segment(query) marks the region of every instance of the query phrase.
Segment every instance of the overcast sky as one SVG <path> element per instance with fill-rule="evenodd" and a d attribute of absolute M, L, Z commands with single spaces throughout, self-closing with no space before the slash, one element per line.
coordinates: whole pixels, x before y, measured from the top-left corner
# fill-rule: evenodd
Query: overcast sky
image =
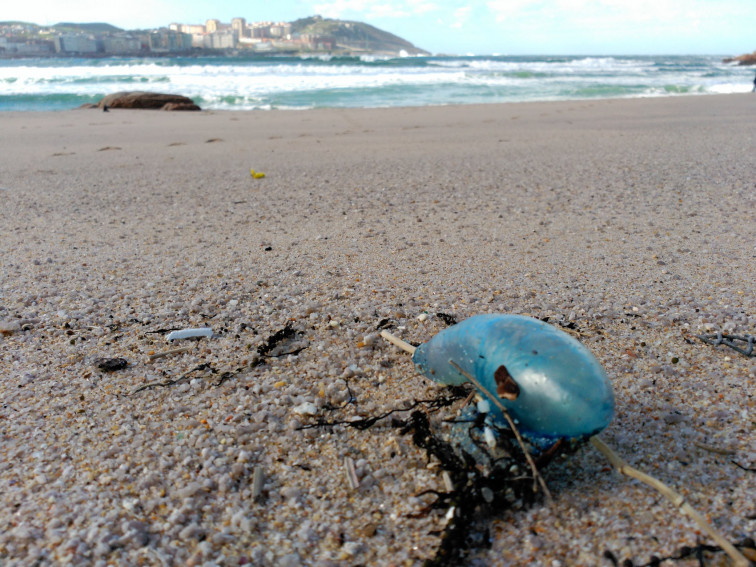
<path fill-rule="evenodd" d="M 435 53 L 470 54 L 703 54 L 725 55 L 751 52 L 756 49 L 756 2 L 752 0 L 485 0 L 464 5 L 446 0 L 239 0 L 134 0 L 127 2 L 111 2 L 104 0 L 4 0 L 0 13 L 0 20 L 19 20 L 48 25 L 62 21 L 85 22 L 106 22 L 127 29 L 165 26 L 172 22 L 201 23 L 213 17 L 228 23 L 232 17 L 243 17 L 250 21 L 289 21 L 313 15 L 362 21 L 403 37 L 417 46 Z"/>

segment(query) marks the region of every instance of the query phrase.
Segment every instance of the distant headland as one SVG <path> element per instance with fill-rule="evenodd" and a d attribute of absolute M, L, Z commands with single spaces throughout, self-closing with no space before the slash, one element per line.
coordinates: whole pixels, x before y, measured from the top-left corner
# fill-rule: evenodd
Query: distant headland
<path fill-rule="evenodd" d="M 247 22 L 245 18 L 234 18 L 229 24 L 213 18 L 202 24 L 171 23 L 168 27 L 145 30 L 124 30 L 106 23 L 61 23 L 51 26 L 42 26 L 32 23 L 12 21 L 0 22 L 0 58 L 47 57 L 172 56 L 192 56 L 215 55 L 234 56 L 257 55 L 293 55 L 316 54 L 348 55 L 369 54 L 394 56 L 409 55 L 428 55 L 426 51 L 397 36 L 362 22 L 339 20 L 314 16 L 290 22 Z"/>
<path fill-rule="evenodd" d="M 740 55 L 735 57 L 730 58 L 726 58 L 722 61 L 725 63 L 729 63 L 736 62 L 740 65 L 756 65 L 756 51 L 752 52 L 754 53 Z"/>

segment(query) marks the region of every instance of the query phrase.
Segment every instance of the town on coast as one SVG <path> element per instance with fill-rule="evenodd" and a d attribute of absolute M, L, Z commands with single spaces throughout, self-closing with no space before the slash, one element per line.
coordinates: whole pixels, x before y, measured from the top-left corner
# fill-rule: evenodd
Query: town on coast
<path fill-rule="evenodd" d="M 364 23 L 328 19 L 315 16 L 290 22 L 248 21 L 241 17 L 233 18 L 228 24 L 212 18 L 201 24 L 170 23 L 167 27 L 145 30 L 123 30 L 106 23 L 92 23 L 84 24 L 62 23 L 46 27 L 24 22 L 0 22 L 0 58 L 40 57 L 101 57 L 137 55 L 159 56 L 231 54 L 235 55 L 325 53 L 377 53 L 418 55 L 427 53 L 403 39 Z"/>

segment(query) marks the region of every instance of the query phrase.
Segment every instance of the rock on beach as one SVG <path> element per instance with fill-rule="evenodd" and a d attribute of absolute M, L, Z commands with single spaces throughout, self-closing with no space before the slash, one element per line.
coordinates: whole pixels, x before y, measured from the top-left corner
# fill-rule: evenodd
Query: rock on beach
<path fill-rule="evenodd" d="M 191 110 L 196 111 L 201 110 L 199 106 L 195 104 L 193 100 L 187 97 L 181 95 L 139 91 L 127 91 L 110 94 L 106 96 L 98 102 L 97 107 L 102 108 L 106 106 L 110 108 L 147 109 L 178 110 L 186 111 Z"/>

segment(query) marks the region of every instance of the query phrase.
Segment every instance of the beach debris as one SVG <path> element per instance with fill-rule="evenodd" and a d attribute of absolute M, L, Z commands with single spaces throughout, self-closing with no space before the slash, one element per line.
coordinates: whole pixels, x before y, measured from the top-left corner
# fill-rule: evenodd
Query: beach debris
<path fill-rule="evenodd" d="M 432 565 L 458 565 L 461 550 L 469 539 L 469 524 L 476 518 L 476 506 L 497 505 L 497 495 L 517 485 L 517 477 L 505 476 L 526 461 L 532 472 L 532 495 L 538 482 L 548 500 L 551 496 L 536 466 L 542 466 L 559 453 L 579 447 L 587 440 L 622 474 L 642 482 L 664 496 L 680 511 L 688 516 L 724 550 L 738 567 L 748 567 L 749 561 L 704 519 L 680 494 L 657 479 L 628 465 L 596 435 L 608 425 L 614 414 L 614 397 L 608 377 L 594 356 L 575 339 L 542 321 L 525 316 L 493 314 L 475 316 L 440 332 L 427 342 L 415 347 L 385 331 L 380 334 L 390 342 L 412 354 L 413 361 L 420 372 L 438 383 L 457 386 L 467 381 L 474 385 L 483 398 L 495 406 L 479 403 L 468 407 L 452 428 L 448 443 L 430 434 L 427 417 L 417 411 L 413 412 L 407 429 L 414 429 L 413 442 L 438 458 L 445 470 L 464 470 L 460 463 L 474 461 L 466 476 L 452 478 L 454 486 L 460 486 L 455 492 L 439 494 L 433 506 L 446 505 L 451 515 Z M 488 468 L 482 467 L 485 456 L 489 458 Z M 502 445 L 503 453 L 490 455 Z M 473 432 L 482 429 L 482 436 Z"/>
<path fill-rule="evenodd" d="M 489 540 L 488 518 L 518 504 L 531 505 L 535 500 L 536 494 L 533 490 L 533 477 L 527 474 L 527 466 L 522 452 L 509 431 L 502 431 L 498 443 L 512 451 L 507 457 L 489 455 L 489 466 L 484 468 L 468 453 L 459 450 L 459 439 L 453 436 L 446 440 L 432 430 L 428 417 L 424 412 L 417 410 L 401 425 L 403 434 L 411 433 L 414 444 L 440 463 L 442 478 L 446 491 L 427 490 L 417 496 L 432 495 L 436 498 L 417 515 L 421 516 L 438 509 L 446 511 L 446 524 L 441 534 L 440 542 L 433 557 L 424 562 L 425 566 L 448 567 L 466 564 L 465 556 L 469 549 L 485 546 Z M 480 430 L 477 424 L 471 423 L 463 416 L 458 420 L 467 426 L 466 434 L 479 440 Z M 544 467 L 557 453 L 543 456 L 538 465 Z M 563 444 L 561 455 L 575 448 L 567 444 Z"/>
<path fill-rule="evenodd" d="M 193 347 L 181 347 L 157 353 L 153 353 L 148 356 L 148 360 L 152 361 L 172 355 L 185 353 L 190 351 Z"/>
<path fill-rule="evenodd" d="M 191 328 L 173 331 L 166 336 L 166 340 L 169 341 L 201 337 L 213 337 L 213 332 L 211 328 L 207 327 L 201 328 Z"/>
<path fill-rule="evenodd" d="M 682 495 L 657 479 L 630 466 L 615 453 L 599 437 L 593 436 L 590 443 L 605 456 L 616 470 L 622 474 L 640 481 L 653 488 L 690 518 L 722 548 L 738 567 L 748 567 L 750 563 L 739 551 L 718 532 L 688 503 Z"/>
<path fill-rule="evenodd" d="M 436 313 L 436 317 L 440 318 L 447 326 L 451 326 L 457 324 L 458 320 L 457 322 L 456 316 L 441 312 L 437 312 L 439 313 Z"/>
<path fill-rule="evenodd" d="M 252 483 L 252 499 L 256 501 L 261 500 L 265 477 L 263 467 L 260 465 L 256 465 L 254 469 Z"/>
<path fill-rule="evenodd" d="M 257 351 L 260 357 L 267 357 L 274 358 L 289 355 L 295 355 L 305 349 L 309 346 L 309 341 L 301 338 L 302 333 L 294 329 L 291 325 L 291 323 L 287 323 L 285 327 L 276 332 L 267 339 L 266 343 L 258 347 Z"/>
<path fill-rule="evenodd" d="M 253 178 L 256 179 L 261 179 L 266 177 L 265 173 L 261 172 L 257 172 L 253 169 L 250 169 L 250 173 Z"/>
<path fill-rule="evenodd" d="M 360 487 L 360 483 L 356 472 L 354 460 L 350 457 L 344 457 L 344 465 L 346 477 L 348 483 L 351 490 L 356 490 Z"/>
<path fill-rule="evenodd" d="M 432 380 L 447 385 L 460 385 L 474 378 L 479 391 L 495 404 L 490 413 L 500 426 L 508 426 L 501 405 L 510 414 L 522 434 L 538 447 L 547 448 L 560 439 L 585 439 L 603 430 L 610 422 L 614 413 L 614 398 L 610 382 L 599 362 L 580 342 L 553 326 L 533 318 L 516 315 L 491 314 L 475 316 L 442 331 L 427 342 L 415 348 L 382 330 L 382 336 L 413 355 L 413 361 L 420 372 Z"/>
<path fill-rule="evenodd" d="M 128 366 L 128 361 L 123 358 L 98 358 L 94 361 L 94 365 L 101 371 L 106 372 L 111 372 L 124 369 Z"/>
<path fill-rule="evenodd" d="M 754 342 L 756 342 L 756 336 L 752 335 L 735 335 L 720 333 L 704 335 L 697 335 L 696 337 L 705 343 L 714 346 L 724 345 L 748 357 L 756 357 L 756 351 L 754 348 Z"/>
<path fill-rule="evenodd" d="M 183 381 L 193 378 L 192 374 L 196 372 L 208 371 L 212 374 L 216 374 L 218 372 L 208 363 L 204 363 L 197 366 L 178 378 L 174 379 L 170 379 L 163 381 L 157 381 L 145 384 L 134 389 L 130 394 L 130 396 L 139 392 L 157 387 L 167 387 L 175 385 Z"/>

